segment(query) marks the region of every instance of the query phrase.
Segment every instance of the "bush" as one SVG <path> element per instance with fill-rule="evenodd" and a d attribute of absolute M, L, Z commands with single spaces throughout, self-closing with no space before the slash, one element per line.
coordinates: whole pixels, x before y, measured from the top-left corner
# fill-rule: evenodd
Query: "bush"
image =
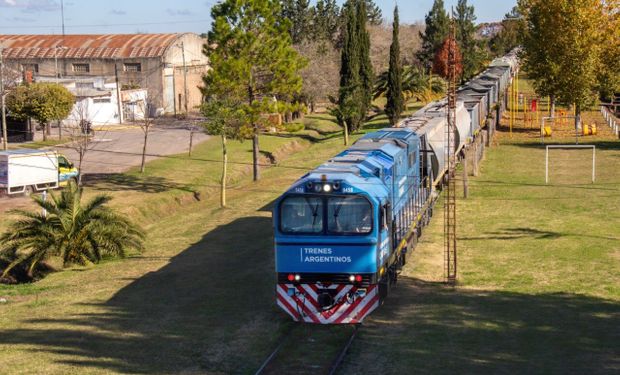
<path fill-rule="evenodd" d="M 289 124 L 285 124 L 285 131 L 291 133 L 295 133 L 304 130 L 304 128 L 305 128 L 303 123 L 291 123 Z"/>

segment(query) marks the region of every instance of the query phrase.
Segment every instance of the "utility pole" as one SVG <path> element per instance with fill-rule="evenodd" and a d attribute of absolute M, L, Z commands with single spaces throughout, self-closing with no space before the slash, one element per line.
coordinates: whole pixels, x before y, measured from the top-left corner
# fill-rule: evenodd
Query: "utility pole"
<path fill-rule="evenodd" d="M 6 109 L 5 101 L 4 82 L 4 75 L 3 52 L 3 48 L 4 47 L 0 46 L 0 88 L 1 114 L 2 134 L 2 138 L 3 150 L 7 150 L 8 146 L 7 143 L 8 141 L 7 136 Z"/>
<path fill-rule="evenodd" d="M 116 85 L 117 91 L 116 89 L 117 97 L 117 106 L 119 114 L 119 124 L 123 124 L 122 100 L 121 95 L 121 89 L 119 80 L 118 71 L 117 61 L 115 58 L 114 63 L 115 79 Z M 147 115 L 149 114 L 144 114 Z"/>
<path fill-rule="evenodd" d="M 185 114 L 187 118 L 188 115 L 188 98 L 187 77 L 187 70 L 185 54 L 184 46 L 184 42 L 181 42 L 180 46 L 182 51 L 183 70 L 184 88 L 184 93 L 185 97 L 184 104 Z"/>

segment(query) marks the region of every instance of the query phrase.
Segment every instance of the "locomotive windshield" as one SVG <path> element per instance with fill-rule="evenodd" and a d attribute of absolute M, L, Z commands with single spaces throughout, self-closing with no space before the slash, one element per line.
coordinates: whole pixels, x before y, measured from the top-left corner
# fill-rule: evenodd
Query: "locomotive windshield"
<path fill-rule="evenodd" d="M 285 199 L 281 205 L 281 231 L 288 233 L 298 233 L 317 234 L 323 232 L 323 199 L 319 197 L 311 197 L 293 196 Z"/>
<path fill-rule="evenodd" d="M 372 205 L 364 196 L 346 196 L 321 197 L 313 196 L 290 196 L 284 199 L 280 206 L 280 229 L 283 233 L 296 234 L 320 234 L 325 233 L 341 235 L 366 234 L 372 232 Z"/>
<path fill-rule="evenodd" d="M 332 197 L 328 199 L 327 212 L 328 219 L 327 222 L 329 233 L 343 234 L 370 233 L 372 226 L 372 222 L 371 218 L 372 212 L 370 204 L 363 196 L 344 196 L 342 197 Z"/>

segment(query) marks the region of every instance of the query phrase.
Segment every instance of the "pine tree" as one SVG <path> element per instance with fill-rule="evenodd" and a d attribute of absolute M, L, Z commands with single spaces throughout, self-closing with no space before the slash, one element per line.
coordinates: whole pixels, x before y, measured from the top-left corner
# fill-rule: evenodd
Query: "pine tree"
<path fill-rule="evenodd" d="M 434 57 L 436 53 L 440 48 L 447 37 L 449 32 L 449 18 L 444 8 L 444 4 L 443 0 L 435 0 L 431 11 L 426 15 L 425 20 L 426 26 L 425 31 L 420 33 L 420 37 L 422 38 L 422 45 L 421 49 L 417 54 L 418 59 L 427 70 L 430 70 L 432 66 Z"/>
<path fill-rule="evenodd" d="M 476 29 L 475 22 L 476 19 L 474 7 L 467 4 L 467 0 L 458 0 L 456 11 L 456 39 L 463 57 L 463 73 L 462 80 L 467 80 L 474 76 L 483 66 L 483 56 L 481 48 L 475 38 L 475 33 Z"/>
<path fill-rule="evenodd" d="M 368 23 L 372 25 L 382 25 L 383 19 L 381 8 L 372 0 L 348 0 L 343 4 L 342 13 L 342 21 L 345 22 L 345 11 L 349 6 L 353 6 L 355 8 L 360 1 L 363 1 L 364 5 L 366 9 L 366 18 Z"/>
<path fill-rule="evenodd" d="M 253 180 L 259 180 L 259 135 L 261 131 L 261 114 L 269 110 L 262 98 L 275 96 L 286 99 L 301 91 L 302 81 L 299 71 L 305 66 L 305 62 L 292 46 L 289 31 L 289 20 L 279 20 L 280 2 L 276 0 L 225 0 L 213 6 L 211 12 L 213 20 L 212 29 L 209 33 L 209 44 L 205 45 L 204 52 L 210 59 L 211 68 L 204 80 L 203 94 L 207 97 L 244 99 L 253 141 Z"/>
<path fill-rule="evenodd" d="M 389 119 L 392 126 L 398 125 L 397 124 L 404 107 L 402 84 L 402 66 L 400 56 L 399 33 L 399 19 L 398 8 L 396 5 L 394 12 L 393 32 L 392 43 L 390 49 L 390 56 L 387 86 L 387 103 L 385 108 L 385 112 Z"/>
<path fill-rule="evenodd" d="M 361 108 L 364 119 L 370 107 L 372 102 L 375 79 L 372 63 L 370 59 L 370 36 L 366 27 L 367 23 L 367 16 L 366 1 L 357 1 L 356 8 L 356 22 L 357 30 L 356 30 L 359 48 L 359 57 L 360 77 L 363 94 L 363 107 Z M 359 126 L 363 125 L 363 121 Z"/>
<path fill-rule="evenodd" d="M 289 20 L 290 24 L 289 31 L 293 44 L 298 44 L 310 37 L 310 33 L 312 29 L 312 12 L 310 7 L 309 0 L 282 0 L 281 16 Z"/>
<path fill-rule="evenodd" d="M 344 144 L 348 145 L 348 136 L 349 132 L 357 128 L 363 120 L 363 116 L 361 109 L 363 101 L 363 97 L 361 87 L 359 57 L 360 53 L 357 35 L 357 21 L 356 14 L 351 6 L 343 8 L 345 19 L 343 31 L 343 45 L 341 55 L 340 84 L 339 95 L 337 103 L 337 107 L 332 110 L 332 114 L 336 116 L 338 123 L 343 127 L 344 135 Z"/>
<path fill-rule="evenodd" d="M 331 41 L 332 43 L 336 43 L 340 25 L 340 7 L 337 5 L 336 0 L 318 0 L 315 7 L 312 8 L 312 38 L 316 41 Z"/>
<path fill-rule="evenodd" d="M 383 20 L 382 12 L 379 6 L 375 4 L 373 0 L 365 0 L 365 6 L 367 13 L 367 18 L 368 22 L 372 25 L 378 25 L 382 24 Z"/>

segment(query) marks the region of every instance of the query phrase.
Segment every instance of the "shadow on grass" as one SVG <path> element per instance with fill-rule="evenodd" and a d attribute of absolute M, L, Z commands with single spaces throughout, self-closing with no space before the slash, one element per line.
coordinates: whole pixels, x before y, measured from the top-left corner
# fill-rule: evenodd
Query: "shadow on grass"
<path fill-rule="evenodd" d="M 148 193 L 159 193 L 171 190 L 179 190 L 187 192 L 195 192 L 190 187 L 170 181 L 165 178 L 157 176 L 137 176 L 121 173 L 98 173 L 96 174 L 86 174 L 83 178 L 83 185 L 95 190 L 108 191 L 138 191 Z"/>
<path fill-rule="evenodd" d="M 513 240 L 523 238 L 546 239 L 552 239 L 559 238 L 563 236 L 563 234 L 557 232 L 547 231 L 543 231 L 532 228 L 508 228 L 503 230 L 489 233 L 485 236 L 475 237 L 461 237 L 462 240 Z"/>
<path fill-rule="evenodd" d="M 56 362 L 76 366 L 76 373 L 94 368 L 112 372 L 135 373 L 177 373 L 185 371 L 189 373 L 248 373 L 259 367 L 261 360 L 270 351 L 282 325 L 289 321 L 275 308 L 273 254 L 271 234 L 271 219 L 264 217 L 247 217 L 218 227 L 207 233 L 202 240 L 171 259 L 169 264 L 154 272 L 148 273 L 119 290 L 108 302 L 74 308 L 96 312 L 45 319 L 24 319 L 19 328 L 0 332 L 0 341 L 17 349 L 21 345 L 35 346 L 38 352 L 52 353 Z M 132 267 L 132 262 L 140 262 L 141 258 L 132 258 L 118 267 Z"/>
<path fill-rule="evenodd" d="M 403 278 L 385 304 L 366 323 L 348 358 L 347 365 L 341 373 L 379 373 L 398 374 L 414 372 L 424 374 L 609 374 L 618 373 L 620 350 L 617 344 L 620 337 L 620 303 L 581 295 L 560 293 L 533 295 L 496 291 L 472 291 L 447 288 L 441 284 L 429 283 L 409 278 Z"/>
<path fill-rule="evenodd" d="M 515 240 L 524 238 L 539 239 L 556 239 L 562 237 L 581 237 L 614 241 L 620 241 L 620 238 L 609 236 L 597 236 L 584 233 L 557 232 L 540 230 L 532 228 L 508 228 L 494 232 L 488 232 L 486 235 L 474 237 L 458 237 L 462 240 Z"/>
<path fill-rule="evenodd" d="M 170 260 L 168 264 L 129 283 L 105 303 L 71 307 L 91 312 L 44 319 L 24 318 L 19 327 L 0 331 L 0 341 L 14 350 L 34 350 L 38 353 L 50 353 L 57 363 L 74 366 L 76 373 L 97 369 L 110 372 L 137 373 L 253 373 L 271 350 L 288 323 L 287 318 L 275 308 L 271 220 L 267 217 L 246 217 L 218 227 L 207 233 L 201 240 Z M 548 294 L 532 295 L 495 291 L 454 290 L 412 279 L 402 278 L 392 296 L 368 321 L 348 358 L 349 373 L 410 373 L 414 367 L 417 373 L 615 373 L 620 365 L 618 348 L 620 316 L 620 305 L 603 299 L 571 294 Z M 137 256 L 118 266 L 127 267 L 144 260 Z M 356 368 L 360 363 L 371 363 L 369 367 Z"/>

